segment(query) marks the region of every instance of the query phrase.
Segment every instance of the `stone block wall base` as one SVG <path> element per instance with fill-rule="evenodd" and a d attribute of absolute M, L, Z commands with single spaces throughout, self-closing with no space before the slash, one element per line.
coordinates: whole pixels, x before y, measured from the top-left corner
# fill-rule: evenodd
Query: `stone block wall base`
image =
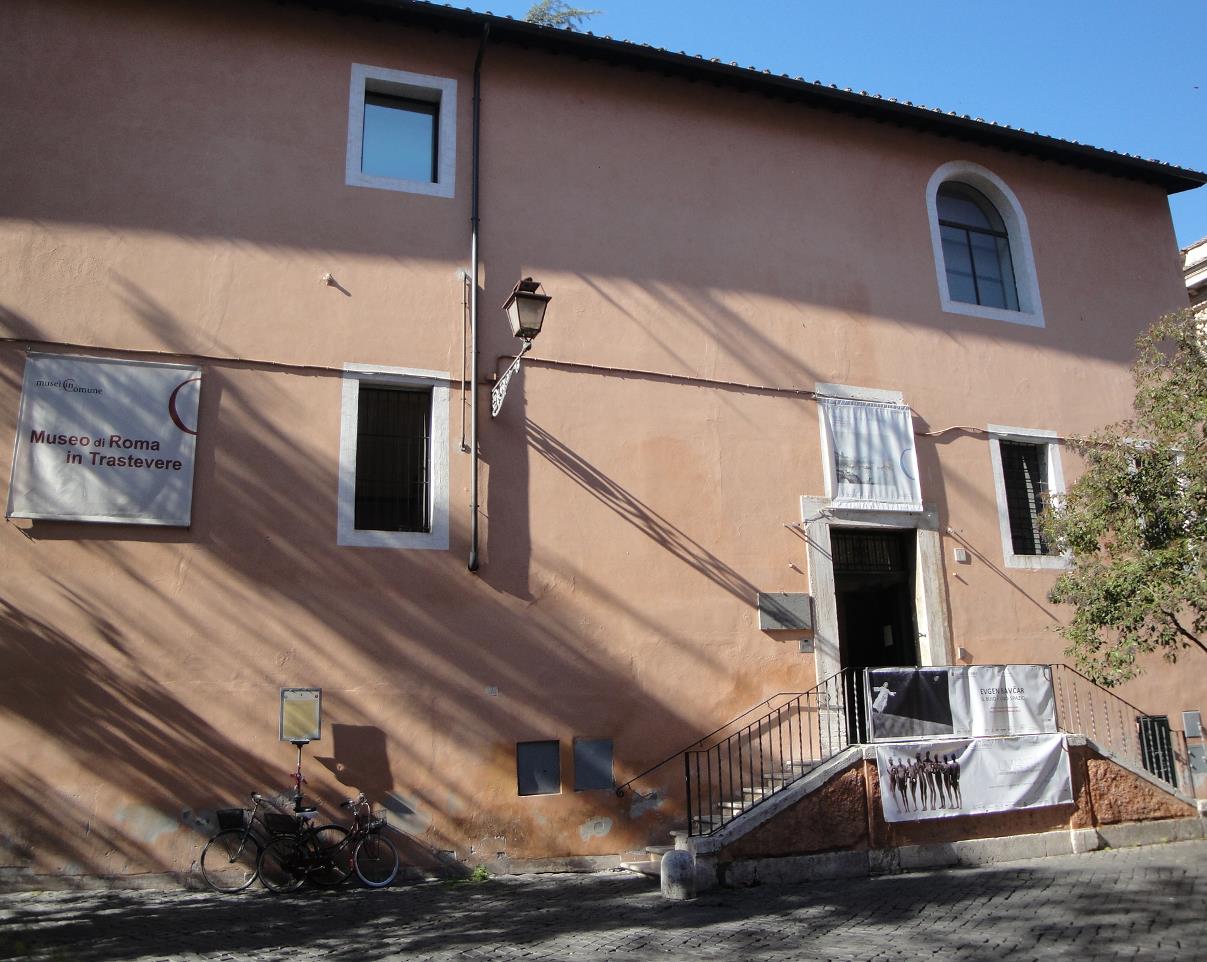
<path fill-rule="evenodd" d="M 1027 859 L 1085 853 L 1104 848 L 1118 848 L 1207 838 L 1207 818 L 1199 816 L 1150 822 L 1118 824 L 1087 829 L 1062 830 L 1043 833 L 851 852 L 840 852 L 773 858 L 740 859 L 716 866 L 716 884 L 731 886 L 806 882 L 827 879 L 856 877 L 962 866 L 977 866 Z M 703 891 L 708 885 L 698 876 L 699 890 Z"/>
<path fill-rule="evenodd" d="M 53 875 L 35 874 L 23 869 L 0 868 L 0 893 L 39 891 L 63 891 L 180 890 L 208 890 L 199 873 L 149 873 L 122 875 Z"/>

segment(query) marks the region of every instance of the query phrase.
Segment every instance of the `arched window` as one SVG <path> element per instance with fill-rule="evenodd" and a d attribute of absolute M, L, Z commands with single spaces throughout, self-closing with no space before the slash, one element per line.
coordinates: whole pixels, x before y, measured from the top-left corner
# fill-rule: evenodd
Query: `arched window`
<path fill-rule="evenodd" d="M 937 196 L 937 209 L 949 295 L 952 300 L 1016 311 L 1019 307 L 1007 229 L 1000 214 L 982 193 L 964 183 L 948 182 L 940 187 Z"/>
<path fill-rule="evenodd" d="M 931 175 L 926 194 L 941 307 L 945 312 L 1041 327 L 1044 323 L 1027 221 L 1016 196 L 1000 178 L 982 166 L 964 161 L 946 163 Z"/>

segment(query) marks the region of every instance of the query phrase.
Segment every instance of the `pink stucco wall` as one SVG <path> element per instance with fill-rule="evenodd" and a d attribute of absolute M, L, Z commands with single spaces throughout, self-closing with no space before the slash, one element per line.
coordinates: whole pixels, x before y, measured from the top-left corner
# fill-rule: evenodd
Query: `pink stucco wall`
<path fill-rule="evenodd" d="M 327 803 L 361 788 L 394 800 L 396 824 L 414 835 L 416 859 L 449 850 L 462 860 L 615 853 L 644 844 L 677 818 L 674 798 L 658 807 L 570 789 L 570 742 L 576 736 L 613 737 L 620 782 L 773 692 L 811 686 L 815 662 L 791 639 L 758 631 L 756 592 L 809 590 L 803 542 L 784 523 L 799 521 L 799 497 L 823 493 L 816 403 L 782 391 L 835 382 L 903 391 L 923 430 L 992 423 L 1081 432 L 1128 414 L 1131 344 L 1139 328 L 1182 297 L 1166 198 L 1153 187 L 918 133 L 644 73 L 499 46 L 485 56 L 482 153 L 483 373 L 500 369 L 514 346 L 496 309 L 521 273 L 536 275 L 555 298 L 534 355 L 543 360 L 525 366 L 498 420 L 482 419 L 483 570 L 467 573 L 469 458 L 459 448 L 464 401 L 453 391 L 449 552 L 335 547 L 341 367 L 350 362 L 443 371 L 460 379 L 469 211 L 470 78 L 477 42 L 273 4 L 15 3 L 6 4 L 0 129 L 20 132 L 0 152 L 0 464 L 10 464 L 25 349 L 168 353 L 205 369 L 192 527 L 186 531 L 21 521 L 2 526 L 0 719 L 6 793 L 0 801 L 0 862 L 69 872 L 183 870 L 196 854 L 199 815 L 252 789 L 282 788 L 293 752 L 275 740 L 278 688 L 317 684 L 342 739 L 308 749 L 310 790 Z M 1058 617 L 1043 601 L 1053 575 L 1003 569 L 987 441 L 956 431 L 919 442 L 923 497 L 982 559 L 951 567 L 952 538 L 942 538 L 952 638 L 981 662 L 1059 660 Z M 923 191 L 935 168 L 954 159 L 983 164 L 1011 186 L 1027 214 L 1047 323 L 1041 330 L 941 312 Z M 457 79 L 457 188 L 451 200 L 344 186 L 348 82 L 352 62 Z M 563 794 L 516 798 L 514 742 L 558 738 L 563 744 Z M 1204 690 L 1192 673 L 1157 669 L 1126 694 L 1145 708 L 1198 707 Z M 682 773 L 670 765 L 642 783 L 673 797 Z"/>

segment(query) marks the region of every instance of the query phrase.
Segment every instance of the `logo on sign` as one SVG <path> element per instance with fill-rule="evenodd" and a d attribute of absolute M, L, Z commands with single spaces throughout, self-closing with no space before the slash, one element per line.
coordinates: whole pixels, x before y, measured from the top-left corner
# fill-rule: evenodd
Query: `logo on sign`
<path fill-rule="evenodd" d="M 59 380 L 36 379 L 33 384 L 38 387 L 57 388 L 70 393 L 99 395 L 104 393 L 102 388 L 78 385 L 72 377 Z"/>

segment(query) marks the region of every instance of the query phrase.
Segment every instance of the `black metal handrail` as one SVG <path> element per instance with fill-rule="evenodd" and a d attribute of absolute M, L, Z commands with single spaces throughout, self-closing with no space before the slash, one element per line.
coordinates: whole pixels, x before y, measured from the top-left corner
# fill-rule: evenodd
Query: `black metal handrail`
<path fill-rule="evenodd" d="M 1183 733 L 1171 733 L 1163 716 L 1153 716 L 1114 693 L 1102 687 L 1074 668 L 1063 664 L 1053 664 L 1053 685 L 1056 702 L 1058 728 L 1065 732 L 1086 735 L 1098 745 L 1178 788 L 1178 770 L 1189 795 L 1195 794 Z"/>
<path fill-rule="evenodd" d="M 845 669 L 794 697 L 708 748 L 684 750 L 688 827 L 689 835 L 709 835 L 799 780 L 814 768 L 858 741 L 862 725 L 861 669 Z"/>
<path fill-rule="evenodd" d="M 753 713 L 781 698 L 790 698 L 804 694 L 797 692 L 780 692 L 770 696 L 754 706 L 683 748 L 677 750 L 662 760 L 615 788 L 617 796 L 623 797 L 627 789 L 635 782 L 678 758 L 679 756 L 709 740 Z"/>

